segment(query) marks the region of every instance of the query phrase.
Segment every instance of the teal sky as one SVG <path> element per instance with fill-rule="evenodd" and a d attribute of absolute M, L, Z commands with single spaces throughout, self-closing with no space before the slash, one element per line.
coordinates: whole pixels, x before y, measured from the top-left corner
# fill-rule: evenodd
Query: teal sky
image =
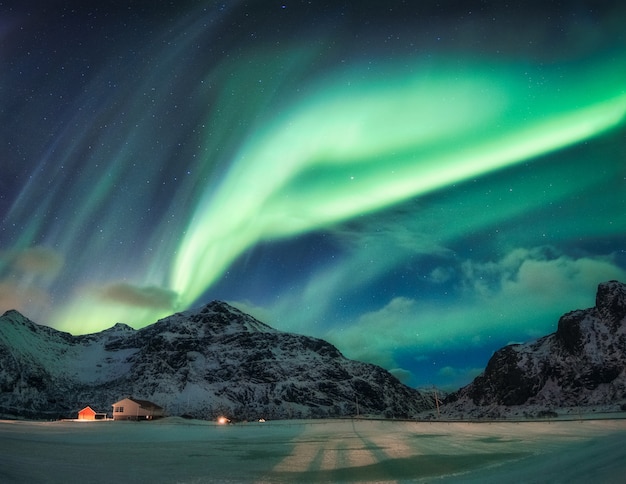
<path fill-rule="evenodd" d="M 6 68 L 0 74 L 0 115 L 3 122 L 0 191 L 0 310 L 16 308 L 36 322 L 74 333 L 98 332 L 120 321 L 139 328 L 175 312 L 221 298 L 277 328 L 328 339 L 348 357 L 380 364 L 410 385 L 455 388 L 472 380 L 497 348 L 553 332 L 562 313 L 594 305 L 596 284 L 611 279 L 626 280 L 626 38 L 623 31 L 626 9 L 618 2 L 577 2 L 573 8 L 546 1 L 516 5 L 485 2 L 291 2 L 139 2 L 126 9 L 89 2 L 40 2 L 18 7 L 4 4 L 0 22 L 0 55 Z"/>

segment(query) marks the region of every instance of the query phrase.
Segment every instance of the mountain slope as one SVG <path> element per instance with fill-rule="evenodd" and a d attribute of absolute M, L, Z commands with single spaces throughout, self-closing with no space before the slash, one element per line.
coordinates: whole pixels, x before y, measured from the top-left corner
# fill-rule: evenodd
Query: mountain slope
<path fill-rule="evenodd" d="M 545 408 L 607 406 L 619 407 L 626 399 L 626 285 L 617 281 L 610 281 L 597 286 L 596 307 L 569 312 L 559 319 L 557 332 L 525 344 L 509 345 L 496 352 L 490 360 L 483 374 L 479 376 L 470 384 L 446 398 L 445 412 L 463 412 L 467 415 L 502 412 L 498 407 L 520 406 Z"/>
<path fill-rule="evenodd" d="M 0 414 L 7 416 L 42 417 L 74 416 L 78 409 L 88 405 L 100 411 L 110 412 L 112 403 L 128 395 L 154 401 L 173 415 L 187 414 L 203 418 L 212 418 L 223 413 L 237 419 L 344 416 L 358 413 L 395 417 L 411 416 L 432 406 L 431 400 L 401 383 L 380 367 L 347 359 L 332 345 L 322 340 L 278 331 L 222 302 L 213 302 L 200 310 L 178 313 L 139 330 L 120 324 L 99 333 L 75 336 L 33 323 L 16 311 L 9 311 L 0 318 Z"/>

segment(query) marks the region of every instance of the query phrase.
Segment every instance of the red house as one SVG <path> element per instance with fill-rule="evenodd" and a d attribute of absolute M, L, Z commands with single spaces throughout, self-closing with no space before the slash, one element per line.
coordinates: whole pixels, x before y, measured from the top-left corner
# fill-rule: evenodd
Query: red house
<path fill-rule="evenodd" d="M 89 405 L 78 412 L 78 420 L 102 420 L 106 419 L 106 413 L 99 413 L 94 411 Z"/>

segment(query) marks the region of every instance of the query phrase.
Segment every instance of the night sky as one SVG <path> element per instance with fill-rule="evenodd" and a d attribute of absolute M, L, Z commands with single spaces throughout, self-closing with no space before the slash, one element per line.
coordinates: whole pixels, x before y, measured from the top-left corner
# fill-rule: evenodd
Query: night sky
<path fill-rule="evenodd" d="M 379 364 L 410 385 L 456 388 L 479 374 L 494 351 L 507 343 L 526 341 L 554 331 L 560 314 L 593 305 L 598 282 L 626 279 L 626 3 L 622 1 L 288 1 L 0 1 L 0 311 L 15 308 L 38 323 L 76 334 L 95 332 L 122 321 L 138 329 L 165 316 L 221 298 L 278 329 L 328 339 L 348 357 Z"/>

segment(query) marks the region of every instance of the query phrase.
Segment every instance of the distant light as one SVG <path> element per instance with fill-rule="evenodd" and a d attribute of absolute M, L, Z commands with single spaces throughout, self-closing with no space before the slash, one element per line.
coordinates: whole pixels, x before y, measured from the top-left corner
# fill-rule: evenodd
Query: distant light
<path fill-rule="evenodd" d="M 230 422 L 231 421 L 227 418 L 223 416 L 219 416 L 217 420 L 217 423 L 221 425 L 224 425 Z"/>

